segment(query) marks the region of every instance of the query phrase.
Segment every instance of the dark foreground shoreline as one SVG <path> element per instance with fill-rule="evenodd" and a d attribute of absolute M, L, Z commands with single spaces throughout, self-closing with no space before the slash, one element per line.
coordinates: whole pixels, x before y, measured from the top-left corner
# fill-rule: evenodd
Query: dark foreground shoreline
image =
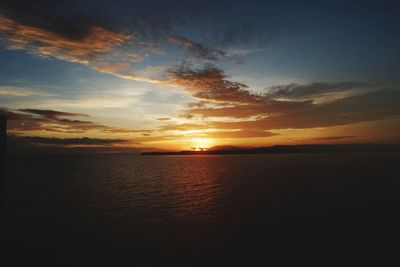
<path fill-rule="evenodd" d="M 308 145 L 278 145 L 269 147 L 247 148 L 231 148 L 211 149 L 203 151 L 160 151 L 142 152 L 141 155 L 155 155 L 159 156 L 170 155 L 213 155 L 236 154 L 269 154 L 292 153 L 340 153 L 363 152 L 400 152 L 400 144 L 332 144 L 312 144 Z"/>

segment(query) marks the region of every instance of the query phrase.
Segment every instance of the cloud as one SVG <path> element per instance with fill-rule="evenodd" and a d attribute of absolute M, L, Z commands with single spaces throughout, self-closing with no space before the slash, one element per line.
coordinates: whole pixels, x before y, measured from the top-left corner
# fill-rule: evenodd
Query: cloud
<path fill-rule="evenodd" d="M 35 155 L 48 154 L 52 155 L 57 154 L 76 154 L 99 153 L 136 153 L 139 151 L 133 145 L 135 144 L 129 141 L 131 140 L 119 139 L 110 139 L 88 138 L 87 137 L 81 138 L 52 138 L 33 136 L 29 136 L 7 135 L 7 152 L 11 154 L 31 154 Z"/>
<path fill-rule="evenodd" d="M 64 146 L 72 146 L 91 145 L 95 145 L 108 146 L 116 144 L 124 143 L 129 142 L 129 140 L 121 139 L 107 139 L 89 138 L 85 137 L 81 138 L 52 138 L 33 136 L 18 136 L 12 135 L 7 138 L 11 142 L 25 143 L 34 144 L 57 145 Z"/>
<path fill-rule="evenodd" d="M 26 113 L 34 114 L 43 116 L 50 119 L 58 119 L 61 117 L 70 117 L 83 116 L 87 117 L 89 116 L 85 114 L 75 113 L 64 112 L 52 110 L 31 109 L 20 109 L 17 111 L 20 111 Z"/>
<path fill-rule="evenodd" d="M 230 129 L 234 129 L 238 128 L 245 129 L 258 129 L 271 130 L 295 128 L 299 129 L 319 127 L 326 127 L 353 124 L 363 122 L 379 120 L 400 116 L 400 107 L 398 104 L 400 100 L 400 90 L 381 90 L 358 96 L 353 96 L 322 105 L 309 104 L 299 108 L 283 111 L 280 113 L 273 113 L 269 116 L 257 120 L 236 122 L 216 122 L 210 123 L 211 127 Z M 227 112 L 224 116 L 230 116 Z M 266 113 L 269 107 L 266 107 Z"/>
<path fill-rule="evenodd" d="M 242 118 L 259 117 L 272 116 L 272 114 L 278 114 L 290 112 L 294 112 L 302 109 L 311 108 L 313 105 L 311 101 L 281 101 L 266 99 L 259 102 L 234 105 L 225 106 L 221 105 L 212 107 L 194 108 L 190 108 L 184 111 L 186 116 L 199 116 L 207 118 L 210 117 L 221 117 Z"/>
<path fill-rule="evenodd" d="M 130 63 L 125 62 L 123 63 L 109 64 L 105 64 L 99 65 L 93 68 L 96 70 L 100 72 L 108 73 L 112 72 L 116 72 L 127 69 L 128 68 L 131 66 Z"/>
<path fill-rule="evenodd" d="M 193 94 L 193 97 L 203 100 L 211 101 L 224 102 L 249 103 L 257 103 L 261 100 L 259 96 L 248 91 L 247 85 L 241 83 L 228 80 L 228 76 L 224 72 L 224 71 L 212 65 L 207 65 L 201 69 L 192 69 L 184 64 L 175 68 L 169 69 L 167 72 L 171 78 L 165 83 L 167 83 L 177 86 L 181 86 Z"/>
<path fill-rule="evenodd" d="M 135 81 L 144 82 L 152 84 L 164 84 L 164 81 L 157 79 L 156 79 L 149 77 L 141 76 L 134 73 L 108 73 L 110 74 L 120 78 Z"/>
<path fill-rule="evenodd" d="M 214 61 L 226 57 L 226 53 L 221 48 L 228 49 L 228 44 L 241 43 L 245 40 L 243 31 L 248 32 L 248 28 L 235 25 L 224 24 L 222 28 L 212 26 L 220 20 L 221 11 L 226 12 L 226 4 L 207 0 L 196 3 L 179 0 L 167 1 L 151 0 L 144 3 L 140 1 L 134 1 L 101 2 L 59 1 L 55 4 L 50 5 L 45 1 L 11 1 L 5 0 L 0 3 L 0 39 L 6 41 L 9 49 L 17 50 L 22 49 L 40 57 L 53 57 L 60 60 L 88 64 L 95 62 L 103 62 L 107 53 L 114 57 L 117 49 L 122 46 L 130 49 L 120 49 L 117 53 L 120 58 L 129 58 L 136 62 L 143 61 L 143 56 L 138 52 L 164 54 L 160 47 L 167 41 L 185 50 L 194 57 Z M 203 33 L 198 36 L 209 36 L 197 43 L 180 35 L 181 27 L 189 23 L 193 31 Z M 232 46 L 230 51 L 237 51 Z M 208 20 L 206 28 L 204 22 Z M 237 55 L 244 53 L 233 53 Z"/>
<path fill-rule="evenodd" d="M 317 82 L 304 85 L 294 84 L 274 86 L 267 89 L 268 90 L 266 94 L 269 98 L 277 99 L 296 100 L 313 99 L 318 98 L 322 96 L 328 96 L 332 97 L 332 94 L 337 94 L 335 93 L 354 91 L 350 93 L 354 93 L 355 89 L 361 89 L 364 91 L 374 86 L 371 84 L 354 81 L 348 82 L 326 83 L 321 82 Z"/>
<path fill-rule="evenodd" d="M 88 117 L 88 115 L 76 113 L 63 112 L 59 111 L 51 110 L 29 109 L 21 109 L 14 111 L 6 110 L 2 109 L 0 113 L 5 115 L 10 119 L 9 130 L 13 132 L 42 131 L 51 132 L 82 133 L 91 130 L 101 130 L 106 129 L 109 127 L 90 121 L 65 118 L 66 117 Z M 23 113 L 16 113 L 21 112 Z"/>
<path fill-rule="evenodd" d="M 164 125 L 161 129 L 171 131 L 189 131 L 195 129 L 235 130 L 239 133 L 247 131 L 251 135 L 262 137 L 262 131 L 289 129 L 305 129 L 309 128 L 339 126 L 386 119 L 400 116 L 400 90 L 392 89 L 379 89 L 370 84 L 360 82 L 314 83 L 303 85 L 292 84 L 285 86 L 277 86 L 265 93 L 252 93 L 246 85 L 229 80 L 222 70 L 209 65 L 202 69 L 193 70 L 185 66 L 171 70 L 172 79 L 176 84 L 184 86 L 186 90 L 192 93 L 199 101 L 188 105 L 183 114 L 185 118 L 192 119 L 193 123 L 188 123 Z M 324 95 L 339 93 L 346 92 L 339 97 L 331 96 L 328 101 L 315 101 Z M 357 93 L 347 93 L 353 90 L 361 90 Z"/>
<path fill-rule="evenodd" d="M 371 89 L 374 85 L 358 82 L 322 83 L 322 82 L 303 85 L 292 84 L 285 86 L 277 86 L 265 93 L 254 93 L 244 84 L 229 80 L 227 75 L 220 69 L 210 64 L 201 69 L 192 69 L 185 65 L 183 65 L 169 71 L 172 77 L 171 82 L 182 86 L 200 101 L 189 105 L 184 112 L 184 117 L 191 118 L 202 117 L 210 128 L 229 129 L 249 129 L 268 130 L 294 128 L 306 128 L 336 126 L 383 119 L 400 115 L 400 91 L 393 89 Z M 363 93 L 343 95 L 339 97 L 330 98 L 330 101 L 320 102 L 315 101 L 318 97 L 332 93 L 347 91 L 359 88 Z M 226 119 L 217 121 L 212 119 L 222 117 Z M 238 121 L 232 121 L 232 119 L 241 119 Z"/>
<path fill-rule="evenodd" d="M 205 136 L 209 138 L 244 138 L 263 137 L 269 137 L 279 135 L 278 133 L 268 132 L 270 131 L 258 130 L 251 130 L 253 129 L 248 130 L 244 129 L 244 130 L 227 131 L 223 131 L 209 132 L 205 133 Z"/>
<path fill-rule="evenodd" d="M 136 62 L 140 62 L 144 60 L 142 56 L 137 53 L 133 52 L 129 52 L 125 53 L 128 54 L 126 55 L 132 59 L 132 61 Z"/>
<path fill-rule="evenodd" d="M 84 114 L 49 110 L 28 109 L 12 110 L 2 109 L 0 112 L 10 118 L 10 131 L 18 134 L 37 131 L 68 133 L 86 133 L 93 130 L 111 134 L 118 133 L 130 133 L 142 135 L 141 141 L 152 141 L 161 140 L 166 136 L 170 138 L 179 138 L 179 131 L 183 134 L 187 131 L 198 130 L 203 135 L 209 138 L 237 138 L 268 137 L 276 135 L 276 131 L 284 129 L 301 129 L 347 125 L 396 117 L 400 115 L 400 91 L 395 89 L 367 90 L 362 94 L 351 95 L 321 103 L 317 103 L 312 99 L 302 100 L 306 97 L 324 94 L 325 90 L 329 92 L 345 91 L 360 88 L 364 85 L 369 88 L 368 84 L 356 82 L 328 83 L 314 83 L 307 85 L 291 85 L 283 86 L 273 92 L 261 93 L 251 92 L 245 84 L 233 81 L 220 69 L 211 64 L 199 69 L 193 69 L 186 65 L 182 65 L 167 71 L 167 79 L 158 81 L 164 85 L 182 87 L 199 101 L 187 106 L 182 115 L 188 123 L 176 124 L 170 122 L 170 118 L 162 117 L 157 120 L 166 122 L 157 130 L 135 130 L 105 126 L 86 119 L 82 120 L 78 117 L 88 117 Z M 290 96 L 291 99 L 281 98 L 282 95 Z"/>
<path fill-rule="evenodd" d="M 113 49 L 120 46 L 124 43 L 133 38 L 133 36 L 108 30 L 99 26 L 87 25 L 78 25 L 70 29 L 86 29 L 74 31 L 69 29 L 69 27 L 63 27 L 64 24 L 56 19 L 51 20 L 53 27 L 42 28 L 35 25 L 24 24 L 0 14 L 0 40 L 4 40 L 8 42 L 8 49 L 15 50 L 25 50 L 30 52 L 31 54 L 43 57 L 53 57 L 64 61 L 75 62 L 83 64 L 88 64 L 98 60 Z"/>
<path fill-rule="evenodd" d="M 202 59 L 214 61 L 216 61 L 221 58 L 225 56 L 225 52 L 218 50 L 213 50 L 208 48 L 201 44 L 192 41 L 183 37 L 177 36 L 173 36 L 169 38 L 169 42 L 186 49 L 188 53 L 195 57 Z"/>
<path fill-rule="evenodd" d="M 88 131 L 94 130 L 112 133 L 141 133 L 142 131 L 137 131 L 121 128 L 110 127 L 105 125 L 99 124 L 92 121 L 86 120 L 71 119 L 67 117 L 79 117 L 81 116 L 88 117 L 88 115 L 76 113 L 63 112 L 59 111 L 51 110 L 27 109 L 13 110 L 2 108 L 0 108 L 0 115 L 8 117 L 8 132 L 19 134 L 24 134 L 32 132 L 36 132 L 69 133 L 85 133 Z"/>
<path fill-rule="evenodd" d="M 127 60 L 134 62 L 141 62 L 145 58 L 139 53 L 166 54 L 160 47 L 168 41 L 187 51 L 192 56 L 205 60 L 216 61 L 227 56 L 221 49 L 211 48 L 183 37 L 178 34 L 180 27 L 186 23 L 199 22 L 204 20 L 203 15 L 211 16 L 210 10 L 225 10 L 225 4 L 211 1 L 203 1 L 196 3 L 177 0 L 167 2 L 155 0 L 144 3 L 137 1 L 119 1 L 118 5 L 104 2 L 98 3 L 75 3 L 71 1 L 65 2 L 61 1 L 53 5 L 40 1 L 31 2 L 27 1 L 5 1 L 0 4 L 0 41 L 4 41 L 9 49 L 16 50 L 24 50 L 36 56 L 83 64 L 88 65 L 96 71 L 110 74 L 123 79 L 152 83 L 160 83 L 159 79 L 144 77 L 137 73 L 122 72 L 129 68 Z M 234 43 L 235 38 L 243 39 L 241 31 L 228 28 L 226 34 L 212 27 L 211 32 L 217 31 L 212 39 L 217 42 L 226 44 L 225 39 L 229 36 L 229 42 Z M 217 45 L 213 43 L 213 47 L 222 47 Z M 222 38 L 213 38 L 217 36 Z"/>
<path fill-rule="evenodd" d="M 162 121 L 167 121 L 172 119 L 168 117 L 159 117 L 161 118 L 157 118 L 157 120 Z"/>
<path fill-rule="evenodd" d="M 330 136 L 314 138 L 311 140 L 327 141 L 343 140 L 344 139 L 356 138 L 358 136 L 354 136 L 350 135 L 352 136 Z"/>
<path fill-rule="evenodd" d="M 26 5 L 15 3 L 8 3 L 0 7 L 0 41 L 4 41 L 10 50 L 24 50 L 33 55 L 45 58 L 51 57 L 60 60 L 88 65 L 93 69 L 100 72 L 110 74 L 119 78 L 151 83 L 157 83 L 157 80 L 149 78 L 133 73 L 121 72 L 131 67 L 131 63 L 127 62 L 128 59 L 133 62 L 139 62 L 143 61 L 143 57 L 136 51 L 126 51 L 126 47 L 134 40 L 136 41 L 134 49 L 155 52 L 156 48 L 153 44 L 137 40 L 132 33 L 124 33 L 117 30 L 112 30 L 93 21 L 89 22 L 82 19 L 76 20 L 72 14 L 64 14 L 65 17 L 59 14 L 52 14 L 43 10 L 36 5 L 31 3 L 26 3 Z M 127 32 L 126 28 L 123 32 Z"/>
<path fill-rule="evenodd" d="M 37 96 L 52 96 L 52 94 L 47 92 L 45 92 L 39 89 L 33 88 L 25 88 L 10 86 L 0 86 L 0 95 L 7 97 L 18 97 Z"/>
<path fill-rule="evenodd" d="M 57 11 L 58 15 L 54 14 L 53 9 L 47 5 L 45 1 L 29 1 L 21 0 L 11 1 L 5 0 L 0 3 L 0 11 L 3 15 L 12 20 L 17 24 L 26 25 L 30 25 L 35 28 L 39 28 L 49 32 L 55 33 L 66 38 L 78 40 L 86 36 L 89 31 L 86 23 L 79 23 L 75 20 L 67 19 L 67 9 L 64 8 L 61 13 Z M 64 16 L 60 15 L 64 13 Z"/>
<path fill-rule="evenodd" d="M 6 43 L 9 49 L 22 49 L 41 57 L 51 57 L 66 61 L 86 64 L 97 71 L 110 74 L 120 78 L 166 86 L 182 87 L 197 101 L 185 107 L 179 119 L 159 118 L 161 131 L 183 131 L 197 129 L 215 129 L 204 134 L 211 138 L 233 137 L 262 137 L 275 135 L 274 130 L 297 128 L 328 127 L 377 120 L 399 116 L 399 90 L 379 90 L 370 84 L 354 81 L 347 81 L 334 83 L 318 82 L 307 84 L 293 84 L 274 86 L 261 93 L 254 92 L 245 84 L 232 78 L 220 68 L 213 65 L 206 65 L 201 68 L 193 68 L 187 64 L 161 71 L 158 76 L 144 75 L 139 71 L 131 72 L 130 66 L 145 59 L 139 52 L 164 53 L 157 46 L 157 41 L 167 41 L 187 51 L 191 56 L 208 61 L 216 61 L 234 55 L 246 55 L 263 51 L 259 49 L 238 49 L 238 47 L 225 47 L 221 50 L 221 40 L 231 44 L 240 38 L 248 39 L 247 24 L 238 30 L 230 30 L 219 24 L 211 23 L 216 28 L 221 27 L 212 35 L 194 31 L 192 36 L 206 36 L 213 41 L 215 35 L 220 36 L 219 41 L 208 42 L 203 39 L 198 43 L 180 35 L 179 30 L 185 29 L 184 22 L 212 10 L 218 15 L 227 16 L 218 11 L 231 12 L 226 7 L 226 3 L 217 3 L 210 1 L 201 1 L 195 4 L 184 1 L 156 1 L 150 0 L 143 4 L 139 1 L 104 3 L 91 4 L 74 2 L 65 2 L 59 5 L 40 5 L 46 2 L 12 1 L 0 4 L 0 39 Z M 138 130 L 110 127 L 91 121 L 86 115 L 50 110 L 27 109 L 13 110 L 2 109 L 0 112 L 10 117 L 10 130 L 17 133 L 36 131 L 71 133 L 84 133 L 93 130 L 109 133 L 137 133 L 146 136 L 153 133 L 152 131 Z M 26 90 L 13 93 L 18 96 L 29 94 Z M 172 124 L 180 120 L 191 123 Z M 10 95 L 10 90 L 3 90 L 3 94 Z M 242 15 L 243 10 L 237 9 L 237 15 Z M 237 26 L 243 22 L 239 19 L 237 24 L 230 24 Z M 151 136 L 152 140 L 157 140 L 158 136 Z M 113 7 L 118 9 L 120 13 L 116 13 Z M 145 62 L 137 65 L 149 65 Z"/>

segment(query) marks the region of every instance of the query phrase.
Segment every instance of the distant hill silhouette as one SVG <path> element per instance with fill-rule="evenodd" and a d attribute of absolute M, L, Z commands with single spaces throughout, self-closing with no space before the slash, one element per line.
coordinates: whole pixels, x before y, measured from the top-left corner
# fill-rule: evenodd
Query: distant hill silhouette
<path fill-rule="evenodd" d="M 305 144 L 301 145 L 279 145 L 267 147 L 248 148 L 232 147 L 217 147 L 204 151 L 167 151 L 169 152 L 162 151 L 142 152 L 141 155 L 208 155 L 231 154 L 268 154 L 291 153 L 334 153 L 357 152 L 400 152 L 400 144 Z"/>

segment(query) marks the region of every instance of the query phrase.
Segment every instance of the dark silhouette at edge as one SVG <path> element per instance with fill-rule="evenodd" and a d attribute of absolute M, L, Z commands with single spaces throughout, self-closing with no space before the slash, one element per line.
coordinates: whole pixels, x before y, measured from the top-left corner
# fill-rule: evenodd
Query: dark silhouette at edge
<path fill-rule="evenodd" d="M 3 223 L 5 214 L 6 194 L 6 132 L 7 118 L 3 116 L 0 116 L 0 198 L 1 204 L 0 202 L 1 208 L 0 214 L 1 218 L 1 223 Z"/>

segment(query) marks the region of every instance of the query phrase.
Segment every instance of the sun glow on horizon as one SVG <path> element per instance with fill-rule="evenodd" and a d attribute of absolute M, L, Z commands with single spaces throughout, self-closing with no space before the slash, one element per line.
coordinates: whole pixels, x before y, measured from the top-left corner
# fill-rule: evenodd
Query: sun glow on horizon
<path fill-rule="evenodd" d="M 195 138 L 191 140 L 191 149 L 197 151 L 207 150 L 212 146 L 214 145 L 214 140 L 209 138 Z"/>

